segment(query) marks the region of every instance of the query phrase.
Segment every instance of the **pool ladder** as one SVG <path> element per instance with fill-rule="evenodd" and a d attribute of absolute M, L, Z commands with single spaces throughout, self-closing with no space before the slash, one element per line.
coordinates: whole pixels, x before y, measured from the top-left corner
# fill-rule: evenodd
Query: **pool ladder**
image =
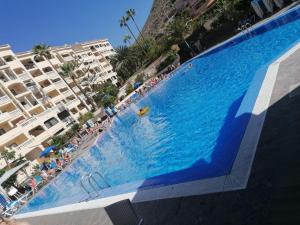
<path fill-rule="evenodd" d="M 81 177 L 80 183 L 82 188 L 92 199 L 93 196 L 94 198 L 93 193 L 97 193 L 96 194 L 95 198 L 100 196 L 100 191 L 105 188 L 110 187 L 111 187 L 104 177 L 98 172 L 93 172 L 95 173 L 90 173 L 85 175 Z M 102 180 L 106 186 L 107 187 L 101 187 L 97 181 L 95 177 L 95 176 L 99 178 L 99 180 Z M 90 191 L 89 189 L 90 188 L 94 191 Z"/>

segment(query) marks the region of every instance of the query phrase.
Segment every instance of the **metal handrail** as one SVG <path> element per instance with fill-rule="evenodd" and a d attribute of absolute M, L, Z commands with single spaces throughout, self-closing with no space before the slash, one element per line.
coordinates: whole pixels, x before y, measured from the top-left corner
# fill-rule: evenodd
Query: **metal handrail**
<path fill-rule="evenodd" d="M 80 182 L 82 189 L 91 197 L 92 197 L 92 193 L 96 192 L 96 196 L 100 196 L 100 191 L 103 189 L 99 184 L 95 178 L 95 174 L 96 175 L 103 180 L 103 181 L 107 187 L 111 187 L 111 186 L 100 173 L 96 171 L 97 172 L 87 174 L 82 176 Z M 86 184 L 90 184 L 89 185 L 93 190 L 94 192 L 89 191 L 89 189 Z M 89 182 L 87 183 L 83 182 L 85 181 Z"/>
<path fill-rule="evenodd" d="M 101 175 L 100 172 L 96 171 L 95 173 L 94 171 L 94 176 L 97 175 L 100 177 L 107 186 L 107 187 L 111 187 L 111 186 L 104 177 L 104 176 Z M 95 179 L 95 178 L 94 177 L 94 179 Z"/>

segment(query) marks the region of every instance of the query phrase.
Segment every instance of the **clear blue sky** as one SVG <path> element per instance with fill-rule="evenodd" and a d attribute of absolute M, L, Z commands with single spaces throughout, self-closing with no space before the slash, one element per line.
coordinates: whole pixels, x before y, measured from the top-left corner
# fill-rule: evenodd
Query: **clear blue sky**
<path fill-rule="evenodd" d="M 17 52 L 31 49 L 33 45 L 43 42 L 49 45 L 60 45 L 102 38 L 108 38 L 115 47 L 121 44 L 124 35 L 128 31 L 119 27 L 119 20 L 128 8 L 134 8 L 136 12 L 136 20 L 141 27 L 144 25 L 152 5 L 153 0 L 0 0 L 1 8 L 0 19 L 1 23 L 0 28 L 0 44 L 10 44 L 15 52 Z"/>

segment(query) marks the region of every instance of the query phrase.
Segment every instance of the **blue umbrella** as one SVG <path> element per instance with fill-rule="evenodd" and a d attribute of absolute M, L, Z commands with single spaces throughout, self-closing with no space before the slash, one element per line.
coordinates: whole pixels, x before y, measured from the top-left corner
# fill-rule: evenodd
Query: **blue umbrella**
<path fill-rule="evenodd" d="M 135 82 L 133 86 L 134 89 L 138 89 L 137 88 L 142 85 L 142 83 L 140 82 Z"/>
<path fill-rule="evenodd" d="M 51 151 L 52 150 L 57 147 L 55 146 L 49 146 L 43 150 L 40 154 L 40 157 L 44 157 L 48 155 Z"/>

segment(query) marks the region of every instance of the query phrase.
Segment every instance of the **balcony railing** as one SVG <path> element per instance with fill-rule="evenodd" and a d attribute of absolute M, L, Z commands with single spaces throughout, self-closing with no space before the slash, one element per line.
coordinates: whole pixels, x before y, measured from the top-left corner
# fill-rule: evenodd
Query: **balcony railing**
<path fill-rule="evenodd" d="M 33 138 L 31 138 L 27 140 L 16 147 L 13 149 L 17 149 L 21 150 L 27 147 L 29 147 L 33 145 L 35 141 L 35 139 Z"/>
<path fill-rule="evenodd" d="M 33 116 L 34 117 L 28 118 L 30 119 L 24 120 L 22 121 L 17 124 L 18 125 L 22 127 L 26 127 L 28 124 L 32 123 L 37 120 L 37 118 Z"/>
<path fill-rule="evenodd" d="M 15 109 L 17 110 L 14 110 L 10 112 L 9 113 L 11 117 L 16 117 L 22 115 L 22 113 L 19 109 Z"/>
<path fill-rule="evenodd" d="M 0 67 L 6 65 L 6 64 L 1 58 L 0 61 Z"/>
<path fill-rule="evenodd" d="M 71 61 L 75 59 L 71 56 L 65 56 L 67 57 L 63 57 L 64 61 Z"/>
<path fill-rule="evenodd" d="M 57 78 L 60 76 L 54 71 L 49 71 L 51 72 L 47 72 L 46 75 L 48 78 L 53 79 Z"/>
<path fill-rule="evenodd" d="M 67 87 L 67 85 L 64 81 L 60 80 L 60 81 L 54 83 L 56 87 L 61 88 Z"/>
<path fill-rule="evenodd" d="M 21 81 L 23 81 L 31 79 L 32 78 L 28 75 L 30 74 L 24 73 L 18 76 Z"/>
<path fill-rule="evenodd" d="M 10 102 L 10 98 L 7 96 L 1 96 L 0 99 L 0 105 L 5 104 L 9 102 Z"/>

